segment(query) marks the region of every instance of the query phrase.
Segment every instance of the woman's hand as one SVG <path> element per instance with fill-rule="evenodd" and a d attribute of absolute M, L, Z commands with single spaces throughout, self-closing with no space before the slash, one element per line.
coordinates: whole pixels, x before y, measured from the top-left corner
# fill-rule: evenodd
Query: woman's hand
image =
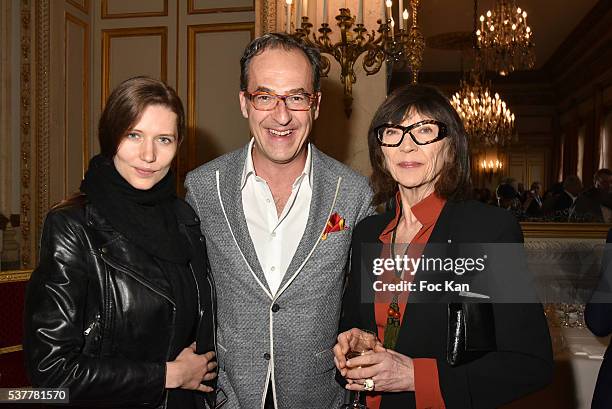
<path fill-rule="evenodd" d="M 411 358 L 391 350 L 386 349 L 378 343 L 372 352 L 346 361 L 343 376 L 350 382 L 346 385 L 346 389 L 357 391 L 363 391 L 365 378 L 374 380 L 374 390 L 380 392 L 395 392 L 414 391 L 414 369 L 413 362 Z"/>
<path fill-rule="evenodd" d="M 346 377 L 347 368 L 346 365 L 346 355 L 349 351 L 354 338 L 358 338 L 360 334 L 365 332 L 357 328 L 351 328 L 353 329 L 344 332 L 338 335 L 337 340 L 337 344 L 333 347 L 334 358 L 334 362 L 337 368 L 343 377 Z"/>
<path fill-rule="evenodd" d="M 183 349 L 174 361 L 166 362 L 166 377 L 165 388 L 178 388 L 194 390 L 198 390 L 202 392 L 212 392 L 213 388 L 202 384 L 201 382 L 214 379 L 217 375 L 215 371 L 217 365 L 216 361 L 212 361 L 216 354 L 212 351 L 205 354 L 195 354 L 195 342 L 188 347 Z"/>

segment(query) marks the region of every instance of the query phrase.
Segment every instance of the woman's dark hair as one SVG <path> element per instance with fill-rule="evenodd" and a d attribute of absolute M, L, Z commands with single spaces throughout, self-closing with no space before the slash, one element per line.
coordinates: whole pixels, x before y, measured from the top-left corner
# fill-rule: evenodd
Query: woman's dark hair
<path fill-rule="evenodd" d="M 437 195 L 448 200 L 460 200 L 469 197 L 471 188 L 470 177 L 470 163 L 468 141 L 462 121 L 444 94 L 436 88 L 423 85 L 406 85 L 397 89 L 390 94 L 376 112 L 370 126 L 368 133 L 368 143 L 370 160 L 372 167 L 371 184 L 374 191 L 374 196 L 372 202 L 375 206 L 386 202 L 393 197 L 398 189 L 398 184 L 386 169 L 383 153 L 378 141 L 375 128 L 380 125 L 387 123 L 399 124 L 405 120 L 408 115 L 414 112 L 426 117 L 446 123 L 448 136 L 442 141 L 447 141 L 447 160 L 444 164 L 439 177 L 435 185 L 435 191 Z"/>
<path fill-rule="evenodd" d="M 136 124 L 147 107 L 153 105 L 160 105 L 166 107 L 177 115 L 177 140 L 180 144 L 185 134 L 185 117 L 183 105 L 175 90 L 161 81 L 149 77 L 139 76 L 124 81 L 115 88 L 108 98 L 99 122 L 98 132 L 101 154 L 109 159 L 115 156 L 120 143 L 132 126 Z"/>

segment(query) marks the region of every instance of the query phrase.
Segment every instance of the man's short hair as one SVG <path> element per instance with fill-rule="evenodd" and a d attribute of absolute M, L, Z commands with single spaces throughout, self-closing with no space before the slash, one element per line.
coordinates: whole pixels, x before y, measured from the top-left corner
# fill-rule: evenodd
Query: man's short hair
<path fill-rule="evenodd" d="M 498 186 L 496 190 L 496 197 L 499 199 L 504 199 L 508 200 L 516 198 L 518 196 L 517 192 L 512 185 L 506 182 L 501 182 Z"/>
<path fill-rule="evenodd" d="M 241 91 L 247 91 L 249 67 L 252 58 L 262 53 L 268 49 L 277 49 L 281 48 L 288 51 L 297 50 L 303 52 L 308 59 L 312 68 L 313 78 L 313 91 L 317 93 L 320 89 L 321 65 L 321 57 L 318 50 L 305 44 L 293 37 L 284 33 L 268 33 L 255 39 L 246 47 L 240 62 L 241 69 L 240 84 Z"/>

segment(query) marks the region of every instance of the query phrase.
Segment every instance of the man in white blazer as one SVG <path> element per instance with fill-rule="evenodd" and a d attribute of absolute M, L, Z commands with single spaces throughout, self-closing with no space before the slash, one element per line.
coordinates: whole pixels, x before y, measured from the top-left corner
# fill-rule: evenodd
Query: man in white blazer
<path fill-rule="evenodd" d="M 371 213 L 371 190 L 365 178 L 319 151 L 309 140 L 313 122 L 318 116 L 320 99 L 320 57 L 317 51 L 284 34 L 271 33 L 260 37 L 248 45 L 241 60 L 241 89 L 239 96 L 242 114 L 248 120 L 252 139 L 245 147 L 217 158 L 189 173 L 186 180 L 187 200 L 199 214 L 217 290 L 219 385 L 227 397 L 225 408 L 327 409 L 340 407 L 345 392 L 336 381 L 332 349 L 336 340 L 344 282 L 348 264 L 351 235 L 356 223 Z"/>

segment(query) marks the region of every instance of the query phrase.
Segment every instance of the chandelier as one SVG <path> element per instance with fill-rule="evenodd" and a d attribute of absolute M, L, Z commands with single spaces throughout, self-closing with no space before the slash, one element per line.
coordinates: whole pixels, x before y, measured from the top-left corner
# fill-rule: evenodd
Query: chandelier
<path fill-rule="evenodd" d="M 350 9 L 346 7 L 339 9 L 339 13 L 335 18 L 339 33 L 339 41 L 333 41 L 331 37 L 333 32 L 328 19 L 328 0 L 323 0 L 323 20 L 318 31 L 319 35 L 312 31 L 313 25 L 303 11 L 307 11 L 308 0 L 286 0 L 287 7 L 286 22 L 286 31 L 309 46 L 317 48 L 322 55 L 321 76 L 327 76 L 330 69 L 330 61 L 326 55 L 330 55 L 339 63 L 341 71 L 340 78 L 344 88 L 344 108 L 346 116 L 350 117 L 352 110 L 352 87 L 356 82 L 354 66 L 358 58 L 365 53 L 362 63 L 366 75 L 372 75 L 379 72 L 384 62 L 391 64 L 407 64 L 411 69 L 414 83 L 418 78 L 418 72 L 421 66 L 425 44 L 425 40 L 417 24 L 419 0 L 410 1 L 412 23 L 409 24 L 410 11 L 403 8 L 403 0 L 398 1 L 399 28 L 397 28 L 392 14 L 393 2 L 389 0 L 384 1 L 377 31 L 368 32 L 363 20 L 364 10 L 363 0 L 359 0 L 358 12 L 357 16 L 352 15 Z M 291 33 L 292 13 L 292 3 L 296 1 L 296 18 L 295 31 Z"/>
<path fill-rule="evenodd" d="M 478 46 L 481 50 L 486 68 L 497 72 L 501 75 L 506 75 L 517 69 L 532 69 L 535 64 L 533 33 L 527 23 L 527 12 L 517 6 L 515 0 L 498 0 L 493 10 L 488 10 L 485 15 L 480 16 L 480 27 L 476 32 Z"/>
<path fill-rule="evenodd" d="M 451 103 L 462 119 L 467 133 L 470 139 L 470 145 L 473 150 L 478 151 L 490 147 L 505 147 L 516 137 L 515 124 L 515 116 L 500 97 L 498 93 L 492 94 L 490 90 L 490 82 L 485 84 L 481 81 L 477 69 L 472 71 L 470 80 L 462 80 L 460 84 L 460 90 L 452 96 Z"/>

